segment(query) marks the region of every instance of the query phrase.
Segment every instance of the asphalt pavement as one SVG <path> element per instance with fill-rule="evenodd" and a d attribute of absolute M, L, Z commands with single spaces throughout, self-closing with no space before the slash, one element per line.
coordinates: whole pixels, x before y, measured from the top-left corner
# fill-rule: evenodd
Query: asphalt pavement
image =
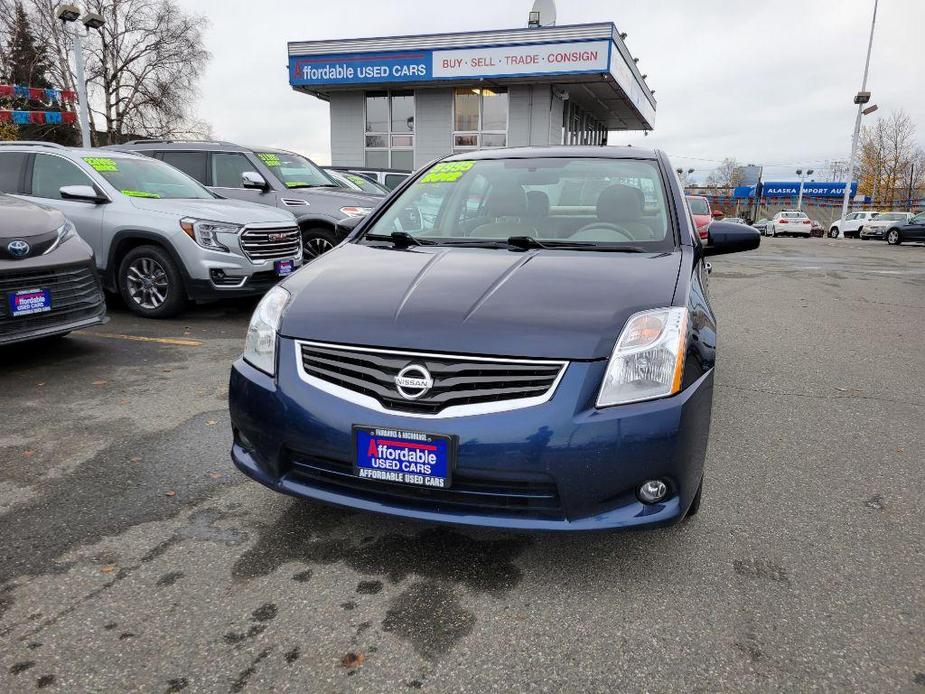
<path fill-rule="evenodd" d="M 925 691 L 925 507 L 925 247 L 830 239 L 764 239 L 758 251 L 713 259 L 710 294 L 720 321 L 715 400 L 703 502 L 699 516 L 674 528 L 630 533 L 550 534 L 512 533 L 423 524 L 332 508 L 277 495 L 237 474 L 229 460 L 230 432 L 226 406 L 228 365 L 240 352 L 253 301 L 198 306 L 174 321 L 144 321 L 115 306 L 110 324 L 51 342 L 0 349 L 0 690 L 195 692 L 290 691 L 809 691 Z"/>

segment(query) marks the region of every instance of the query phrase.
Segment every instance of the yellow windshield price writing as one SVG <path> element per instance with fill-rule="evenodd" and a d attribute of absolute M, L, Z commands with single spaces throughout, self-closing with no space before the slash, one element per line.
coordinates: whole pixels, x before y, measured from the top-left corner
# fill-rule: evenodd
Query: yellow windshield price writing
<path fill-rule="evenodd" d="M 142 191 L 130 190 L 124 190 L 119 191 L 126 196 L 142 198 L 147 198 L 158 199 L 161 197 L 159 194 Z"/>
<path fill-rule="evenodd" d="M 474 161 L 456 161 L 454 162 L 443 162 L 437 164 L 429 170 L 427 174 L 420 179 L 420 183 L 428 183 L 455 182 L 474 166 Z"/>
<path fill-rule="evenodd" d="M 258 153 L 257 155 L 268 167 L 280 166 L 280 159 L 279 155 L 272 153 Z"/>
<path fill-rule="evenodd" d="M 115 161 L 111 158 L 99 157 L 84 157 L 83 160 L 95 170 L 99 172 L 118 172 L 118 167 Z"/>

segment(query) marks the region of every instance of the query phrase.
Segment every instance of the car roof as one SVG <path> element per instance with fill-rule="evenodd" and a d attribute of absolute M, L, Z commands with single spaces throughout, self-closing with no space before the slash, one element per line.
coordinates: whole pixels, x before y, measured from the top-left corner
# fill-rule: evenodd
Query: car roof
<path fill-rule="evenodd" d="M 149 139 L 145 140 L 133 140 L 120 144 L 108 146 L 105 148 L 121 151 L 146 151 L 150 150 L 165 151 L 211 151 L 244 152 L 261 152 L 293 154 L 297 153 L 282 149 L 270 147 L 256 147 L 238 144 L 226 141 L 190 140 Z"/>
<path fill-rule="evenodd" d="M 42 151 L 50 153 L 60 153 L 72 155 L 76 157 L 93 157 L 108 156 L 116 151 L 120 156 L 131 157 L 137 157 L 142 156 L 128 150 L 113 150 L 109 148 L 89 148 L 65 146 L 54 143 L 49 143 L 33 141 L 11 141 L 0 143 L 0 151 Z"/>
<path fill-rule="evenodd" d="M 642 159 L 657 160 L 659 151 L 627 146 L 588 146 L 560 145 L 558 146 L 539 147 L 529 146 L 482 150 L 455 154 L 442 161 L 451 161 L 486 160 L 516 158 L 599 158 L 622 159 Z"/>

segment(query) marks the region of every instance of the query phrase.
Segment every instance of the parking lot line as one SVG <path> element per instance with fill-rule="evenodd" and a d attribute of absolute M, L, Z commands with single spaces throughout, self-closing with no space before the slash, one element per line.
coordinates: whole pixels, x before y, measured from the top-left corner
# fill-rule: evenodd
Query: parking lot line
<path fill-rule="evenodd" d="M 133 335 L 104 333 L 79 331 L 79 334 L 86 336 L 133 341 L 158 343 L 176 346 L 193 347 L 197 347 L 203 345 L 202 341 L 189 339 L 177 338 L 163 338 L 139 336 Z"/>

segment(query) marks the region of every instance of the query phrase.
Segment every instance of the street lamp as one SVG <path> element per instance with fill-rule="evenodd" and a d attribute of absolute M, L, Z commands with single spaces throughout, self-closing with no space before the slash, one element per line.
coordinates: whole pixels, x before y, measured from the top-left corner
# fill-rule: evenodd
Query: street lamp
<path fill-rule="evenodd" d="M 82 43 L 79 29 L 75 29 L 73 36 L 74 40 L 74 55 L 76 84 L 82 145 L 86 148 L 92 147 L 92 142 L 90 134 L 86 84 L 84 73 L 84 65 L 82 49 Z M 80 10 L 76 5 L 65 4 L 58 7 L 56 11 L 56 16 L 62 23 L 65 35 L 67 35 L 67 24 L 80 20 L 87 29 L 100 29 L 105 25 L 105 20 L 100 14 L 87 12 L 81 17 Z"/>
<path fill-rule="evenodd" d="M 805 176 L 813 174 L 813 169 L 809 169 L 804 172 L 803 169 L 797 169 L 796 174 L 800 176 L 800 184 L 799 189 L 797 209 L 801 210 Z"/>
<path fill-rule="evenodd" d="M 684 187 L 687 187 L 688 177 L 694 172 L 694 168 L 690 168 L 686 171 L 679 167 L 675 170 L 678 175 L 679 179 L 684 180 Z"/>
<path fill-rule="evenodd" d="M 858 109 L 853 133 L 851 153 L 849 160 L 842 207 L 841 220 L 839 226 L 839 236 L 844 238 L 844 230 L 846 223 L 852 178 L 854 174 L 854 167 L 857 150 L 862 115 L 874 112 L 876 108 L 864 108 L 870 100 L 870 92 L 866 91 L 868 75 L 878 4 L 879 0 L 874 0 L 874 6 L 867 53 L 861 89 L 854 98 L 854 103 L 858 104 Z"/>

